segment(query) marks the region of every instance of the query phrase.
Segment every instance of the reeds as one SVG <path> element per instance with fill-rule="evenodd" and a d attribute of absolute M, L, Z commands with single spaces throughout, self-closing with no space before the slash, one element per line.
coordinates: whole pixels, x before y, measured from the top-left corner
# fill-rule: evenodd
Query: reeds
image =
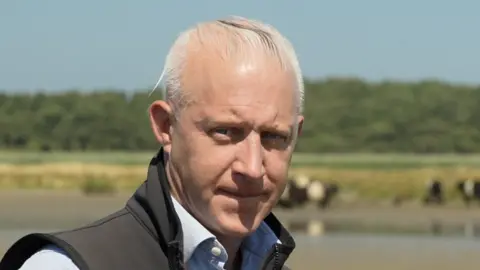
<path fill-rule="evenodd" d="M 443 181 L 447 197 L 453 198 L 458 196 L 455 187 L 456 181 L 461 178 L 475 177 L 480 174 L 480 169 L 473 167 L 440 167 L 397 169 L 368 169 L 364 168 L 358 169 L 321 167 L 313 166 L 296 166 L 291 168 L 291 174 L 304 173 L 316 180 L 338 183 L 343 194 L 348 194 L 352 197 L 363 199 L 387 199 L 397 196 L 415 199 L 424 195 L 426 182 L 433 177 L 437 177 Z M 132 191 L 146 179 L 147 165 L 118 165 L 83 163 L 49 163 L 47 164 L 0 164 L 0 188 L 5 189 L 11 188 L 34 189 L 77 189 L 82 190 L 86 193 L 112 193 L 118 191 Z"/>

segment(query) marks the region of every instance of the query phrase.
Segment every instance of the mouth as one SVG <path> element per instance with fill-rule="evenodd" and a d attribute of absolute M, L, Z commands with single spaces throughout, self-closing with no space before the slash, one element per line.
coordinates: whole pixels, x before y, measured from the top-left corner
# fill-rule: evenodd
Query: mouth
<path fill-rule="evenodd" d="M 238 199 L 245 199 L 258 198 L 263 197 L 268 195 L 267 192 L 263 191 L 264 192 L 241 192 L 237 190 L 220 189 L 216 192 L 218 192 L 218 194 Z"/>

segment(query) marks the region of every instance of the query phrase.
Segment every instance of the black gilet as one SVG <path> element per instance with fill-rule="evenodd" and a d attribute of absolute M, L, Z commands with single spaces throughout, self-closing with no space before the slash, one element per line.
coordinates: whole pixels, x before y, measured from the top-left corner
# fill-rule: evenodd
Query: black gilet
<path fill-rule="evenodd" d="M 183 240 L 182 228 L 171 199 L 163 161 L 163 149 L 151 160 L 148 170 L 147 178 L 131 197 L 122 209 L 88 225 L 71 230 L 52 233 L 34 233 L 26 235 L 13 244 L 5 254 L 0 264 L 0 270 L 18 270 L 29 257 L 47 245 L 53 244 L 63 249 L 80 270 L 161 270 L 165 269 L 178 270 L 186 269 L 183 260 Z M 278 237 L 282 244 L 276 244 L 272 247 L 264 261 L 261 269 L 275 270 L 286 269 L 285 262 L 295 247 L 295 243 L 292 237 L 271 212 L 265 219 L 266 223 Z"/>

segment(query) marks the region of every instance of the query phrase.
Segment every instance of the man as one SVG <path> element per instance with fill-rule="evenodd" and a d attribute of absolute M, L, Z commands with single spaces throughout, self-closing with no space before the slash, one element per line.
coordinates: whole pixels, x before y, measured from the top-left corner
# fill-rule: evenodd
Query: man
<path fill-rule="evenodd" d="M 2 260 L 1 270 L 20 269 L 24 270 L 37 269 L 117 269 L 282 269 L 295 244 L 293 239 L 271 212 L 285 188 L 288 171 L 296 140 L 302 125 L 303 84 L 302 76 L 294 50 L 288 41 L 275 29 L 262 23 L 238 17 L 201 23 L 181 34 L 173 45 L 167 57 L 164 71 L 159 80 L 165 82 L 165 100 L 154 101 L 149 110 L 153 131 L 162 148 L 150 163 L 147 179 L 126 204 L 125 208 L 93 224 L 74 230 L 52 234 L 34 234 L 26 236 L 13 245 Z"/>

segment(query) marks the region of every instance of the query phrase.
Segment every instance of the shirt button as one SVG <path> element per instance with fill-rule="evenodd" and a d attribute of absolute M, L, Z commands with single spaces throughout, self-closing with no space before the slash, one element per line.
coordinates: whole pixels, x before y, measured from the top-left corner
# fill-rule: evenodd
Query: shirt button
<path fill-rule="evenodd" d="M 221 254 L 221 249 L 218 247 L 214 247 L 211 249 L 211 253 L 215 256 L 220 256 Z"/>

